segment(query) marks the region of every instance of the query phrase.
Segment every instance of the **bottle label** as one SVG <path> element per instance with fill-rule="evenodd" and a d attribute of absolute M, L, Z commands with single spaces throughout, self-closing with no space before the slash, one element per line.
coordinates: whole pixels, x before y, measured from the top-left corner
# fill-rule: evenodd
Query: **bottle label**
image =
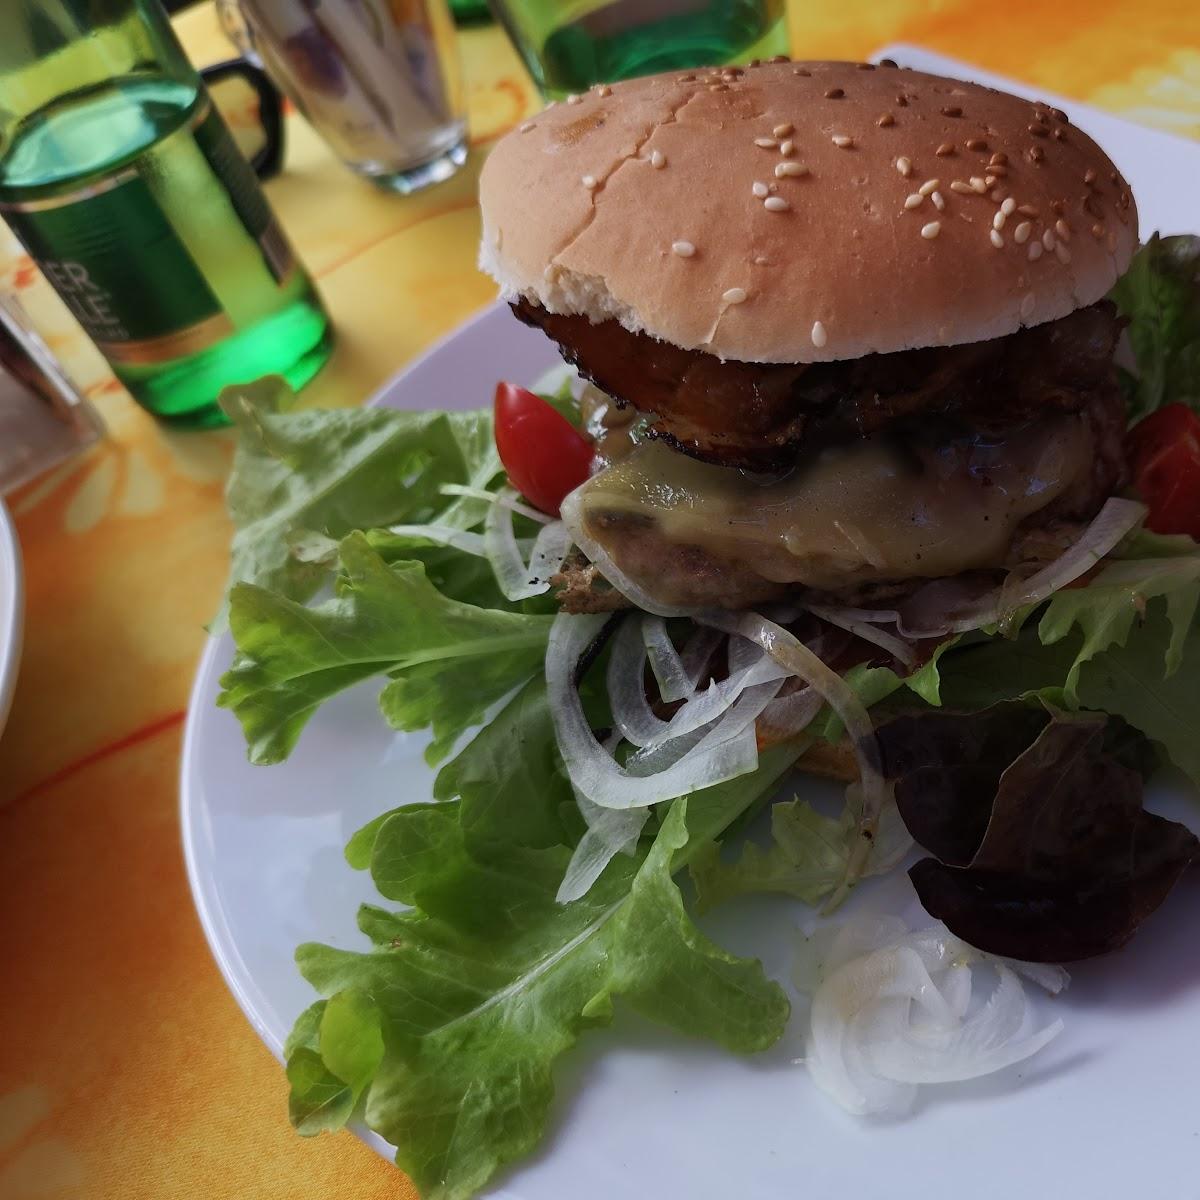
<path fill-rule="evenodd" d="M 190 201 L 170 171 L 155 170 L 162 164 L 153 152 L 173 138 L 191 138 L 220 182 L 235 218 L 257 245 L 275 282 L 283 283 L 295 268 L 295 259 L 268 206 L 251 167 L 241 155 L 217 112 L 205 96 L 191 121 L 114 174 L 91 185 L 56 196 L 28 201 L 0 202 L 0 213 L 100 350 L 115 365 L 147 365 L 165 362 L 205 350 L 234 332 L 232 322 L 172 220 L 171 209 Z M 230 218 L 228 212 L 213 212 L 214 227 Z"/>

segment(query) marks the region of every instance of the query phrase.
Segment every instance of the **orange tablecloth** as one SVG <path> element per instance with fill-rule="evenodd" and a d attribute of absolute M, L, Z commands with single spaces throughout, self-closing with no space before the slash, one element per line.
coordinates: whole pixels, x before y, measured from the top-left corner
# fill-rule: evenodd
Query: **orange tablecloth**
<path fill-rule="evenodd" d="M 169 434 L 132 406 L 57 305 L 35 295 L 30 305 L 109 423 L 109 440 L 12 497 L 28 576 L 28 630 L 14 710 L 0 752 L 0 1197 L 105 1200 L 271 1197 L 356 1199 L 412 1194 L 403 1178 L 348 1135 L 301 1141 L 287 1126 L 283 1074 L 243 1020 L 211 961 L 189 901 L 178 838 L 177 776 L 182 724 L 191 676 L 223 579 L 229 530 L 220 496 L 231 447 L 228 434 Z M 356 404 L 418 351 L 492 297 L 492 286 L 474 270 L 478 217 L 474 196 L 479 162 L 489 143 L 538 105 L 527 78 L 497 29 L 485 27 L 461 38 L 470 91 L 473 156 L 456 179 L 409 200 L 381 196 L 340 168 L 303 123 L 292 118 L 286 174 L 269 186 L 270 197 L 324 291 L 340 332 L 339 350 L 304 398 L 314 404 Z M 917 42 L 1182 134 L 1200 137 L 1200 21 L 1194 0 L 1131 5 L 1123 0 L 1018 1 L 1000 6 L 969 0 L 799 0 L 790 11 L 794 51 L 805 56 L 857 58 L 892 40 Z M 208 5 L 179 19 L 184 42 L 201 63 L 227 55 Z M 0 252 L 0 274 L 29 288 L 30 266 L 9 248 Z"/>

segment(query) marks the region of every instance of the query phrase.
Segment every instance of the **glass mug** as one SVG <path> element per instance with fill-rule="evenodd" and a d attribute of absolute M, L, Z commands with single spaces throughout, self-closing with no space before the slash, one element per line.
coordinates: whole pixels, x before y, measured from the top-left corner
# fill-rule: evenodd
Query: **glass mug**
<path fill-rule="evenodd" d="M 405 194 L 453 175 L 465 160 L 467 151 L 465 105 L 452 18 L 444 0 L 216 0 L 223 29 L 244 56 L 261 65 L 340 158 L 356 172 L 385 189 Z"/>
<path fill-rule="evenodd" d="M 498 21 L 504 26 L 543 95 L 556 99 L 594 85 L 673 69 L 723 65 L 789 53 L 785 0 L 488 0 Z"/>

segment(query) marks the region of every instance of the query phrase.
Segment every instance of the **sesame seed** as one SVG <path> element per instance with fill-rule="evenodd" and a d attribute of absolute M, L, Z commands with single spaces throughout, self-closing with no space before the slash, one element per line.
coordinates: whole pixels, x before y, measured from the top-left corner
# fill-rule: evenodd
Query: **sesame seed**
<path fill-rule="evenodd" d="M 1005 243 L 1003 236 L 997 229 L 993 228 L 989 233 L 990 240 L 993 246 L 999 249 L 1004 247 Z"/>
<path fill-rule="evenodd" d="M 890 112 L 881 114 L 875 124 L 880 127 L 892 127 L 895 123 L 895 118 Z"/>
<path fill-rule="evenodd" d="M 581 177 L 581 183 L 585 189 L 591 190 L 596 188 L 598 183 L 597 179 L 592 175 L 588 174 Z"/>
<path fill-rule="evenodd" d="M 1032 224 L 1028 221 L 1022 221 L 1016 227 L 1013 234 L 1016 244 L 1023 244 L 1027 242 L 1032 231 Z"/>
<path fill-rule="evenodd" d="M 666 158 L 661 150 L 656 149 L 652 151 L 649 162 L 654 169 L 662 169 L 666 164 Z"/>
<path fill-rule="evenodd" d="M 939 221 L 933 221 L 924 225 L 920 232 L 923 239 L 930 240 L 935 239 L 938 235 L 940 231 L 941 225 Z"/>
<path fill-rule="evenodd" d="M 1003 152 L 997 152 L 992 154 L 988 164 L 991 166 L 1003 166 L 1008 164 L 1008 156 Z"/>
<path fill-rule="evenodd" d="M 904 202 L 904 208 L 907 210 L 912 210 L 920 206 L 924 201 L 924 197 L 918 193 L 913 193 L 908 196 Z"/>
<path fill-rule="evenodd" d="M 810 334 L 813 345 L 817 348 L 823 348 L 827 343 L 827 335 L 826 330 L 822 322 L 818 320 L 814 322 Z"/>
<path fill-rule="evenodd" d="M 944 157 L 953 156 L 955 152 L 953 144 L 947 142 L 939 145 L 935 151 L 936 157 Z"/>
<path fill-rule="evenodd" d="M 967 139 L 966 149 L 980 152 L 988 150 L 988 143 L 983 139 L 977 138 Z"/>
<path fill-rule="evenodd" d="M 769 194 L 769 190 L 766 184 L 756 180 L 752 185 L 752 191 L 753 195 L 761 199 L 765 198 Z"/>
<path fill-rule="evenodd" d="M 605 85 L 601 85 L 596 88 L 596 95 L 601 98 L 605 98 L 611 95 L 611 88 Z"/>
<path fill-rule="evenodd" d="M 908 106 L 908 100 L 906 96 L 902 94 L 898 94 L 895 99 L 896 104 L 901 107 L 905 107 Z"/>
<path fill-rule="evenodd" d="M 1020 313 L 1022 317 L 1027 318 L 1031 315 L 1035 306 L 1035 297 L 1033 292 L 1028 292 L 1022 299 L 1020 305 Z"/>
<path fill-rule="evenodd" d="M 941 192 L 936 190 L 930 194 L 930 198 L 935 207 L 940 211 L 944 211 L 945 207 L 945 201 Z"/>
<path fill-rule="evenodd" d="M 755 257 L 753 261 L 755 266 L 765 266 L 770 265 L 770 260 L 764 256 L 760 255 Z"/>
<path fill-rule="evenodd" d="M 779 149 L 781 156 L 786 157 L 790 157 L 795 151 L 795 146 L 793 141 L 789 139 L 781 142 Z"/>
<path fill-rule="evenodd" d="M 1110 254 L 1115 254 L 1118 242 L 1115 232 L 1109 230 L 1106 240 L 1106 245 Z"/>
<path fill-rule="evenodd" d="M 988 187 L 983 178 L 979 177 L 971 177 L 969 181 L 972 190 L 979 194 L 986 194 Z"/>
<path fill-rule="evenodd" d="M 994 178 L 1002 178 L 1007 177 L 1008 169 L 1006 166 L 999 164 L 989 164 L 988 169 L 989 174 Z"/>
<path fill-rule="evenodd" d="M 671 249 L 674 254 L 680 257 L 687 258 L 694 256 L 696 249 L 693 243 L 685 240 L 679 240 L 672 243 Z"/>
<path fill-rule="evenodd" d="M 958 180 L 954 180 L 949 185 L 951 190 L 959 194 L 964 194 L 971 195 L 975 194 L 973 189 L 968 184 Z"/>
<path fill-rule="evenodd" d="M 1008 197 L 1001 203 L 1001 212 L 1006 216 L 1012 215 L 1016 208 L 1016 201 L 1012 197 Z"/>
<path fill-rule="evenodd" d="M 1060 239 L 1069 243 L 1071 236 L 1071 231 L 1069 226 L 1064 220 L 1060 219 L 1055 224 L 1055 231 Z"/>
<path fill-rule="evenodd" d="M 812 74 L 810 71 L 802 67 L 795 67 L 792 72 L 794 76 L 808 77 Z"/>
<path fill-rule="evenodd" d="M 1057 199 L 1050 202 L 1050 207 L 1055 214 L 1060 217 L 1065 214 L 1065 207 L 1062 201 Z"/>
<path fill-rule="evenodd" d="M 778 138 L 784 138 L 791 134 L 794 129 L 794 125 L 790 123 L 784 123 L 774 127 L 772 131 L 773 135 Z"/>
<path fill-rule="evenodd" d="M 767 210 L 773 212 L 784 212 L 790 210 L 790 205 L 788 201 L 779 196 L 771 195 L 766 198 L 763 202 L 763 207 Z"/>
<path fill-rule="evenodd" d="M 853 137 L 846 135 L 833 135 L 831 139 L 834 145 L 840 148 L 853 148 L 854 144 Z"/>
<path fill-rule="evenodd" d="M 791 62 L 790 56 L 786 54 L 778 54 L 765 61 L 769 64 L 782 64 Z"/>
<path fill-rule="evenodd" d="M 762 136 L 754 138 L 754 144 L 761 148 L 774 149 L 778 147 L 779 143 L 777 139 L 769 137 Z"/>
<path fill-rule="evenodd" d="M 1030 148 L 1029 154 L 1032 161 L 1037 162 L 1043 161 L 1045 156 L 1042 147 L 1035 145 Z"/>
<path fill-rule="evenodd" d="M 989 198 L 993 203 L 1000 204 L 1004 198 L 1004 194 L 1000 188 L 994 188 L 989 194 Z"/>
<path fill-rule="evenodd" d="M 696 76 L 690 73 L 679 76 L 676 81 L 681 83 L 690 82 L 695 82 Z"/>
<path fill-rule="evenodd" d="M 722 296 L 722 300 L 727 304 L 734 305 L 744 302 L 747 298 L 747 292 L 742 287 L 733 287 L 725 291 Z"/>
<path fill-rule="evenodd" d="M 993 174 L 989 173 L 984 176 L 984 182 L 986 187 L 991 188 L 997 183 L 997 177 Z"/>
<path fill-rule="evenodd" d="M 577 94 L 569 94 L 566 98 L 566 102 L 571 105 L 576 105 L 582 102 L 582 97 Z"/>
<path fill-rule="evenodd" d="M 942 115 L 953 118 L 961 117 L 962 113 L 962 109 L 957 106 L 946 106 L 941 108 Z"/>
<path fill-rule="evenodd" d="M 1037 207 L 1027 204 L 1018 205 L 1017 212 L 1024 216 L 1032 218 L 1037 218 L 1039 214 Z"/>
<path fill-rule="evenodd" d="M 1103 217 L 1103 212 L 1099 204 L 1095 199 L 1093 195 L 1090 193 L 1084 197 L 1082 202 L 1084 210 L 1092 216 L 1098 218 Z"/>
<path fill-rule="evenodd" d="M 1071 255 L 1069 250 L 1065 244 L 1060 241 L 1055 246 L 1054 251 L 1060 262 L 1064 265 L 1070 264 L 1071 259 Z"/>
<path fill-rule="evenodd" d="M 1054 139 L 1060 142 L 1066 142 L 1067 140 L 1065 133 L 1061 127 L 1054 127 L 1053 134 Z"/>
<path fill-rule="evenodd" d="M 809 168 L 802 164 L 795 162 L 780 162 L 774 168 L 774 173 L 777 178 L 792 177 L 801 177 L 809 174 Z"/>
<path fill-rule="evenodd" d="M 935 178 L 925 181 L 918 189 L 918 193 L 922 196 L 927 196 L 940 187 L 940 180 Z"/>
<path fill-rule="evenodd" d="M 866 71 L 871 71 L 875 70 L 874 64 L 864 62 L 856 63 L 856 69 Z"/>
<path fill-rule="evenodd" d="M 1037 261 L 1043 255 L 1043 247 L 1042 242 L 1035 240 L 1030 242 L 1027 254 L 1029 261 Z"/>
<path fill-rule="evenodd" d="M 1058 120 L 1064 124 L 1069 123 L 1069 119 L 1066 113 L 1060 109 L 1052 107 L 1050 110 L 1051 114 Z"/>
<path fill-rule="evenodd" d="M 905 156 L 901 156 L 896 159 L 895 164 L 896 168 L 901 175 L 908 178 L 912 172 L 912 167 L 911 160 Z"/>
<path fill-rule="evenodd" d="M 1100 223 L 1096 223 L 1091 226 L 1091 232 L 1094 238 L 1098 240 L 1102 238 L 1104 234 L 1104 226 Z"/>
<path fill-rule="evenodd" d="M 1097 172 L 1093 167 L 1089 167 L 1085 172 L 1084 177 L 1084 182 L 1089 185 L 1095 182 L 1097 176 Z"/>
<path fill-rule="evenodd" d="M 995 213 L 992 222 L 994 231 L 999 231 L 1003 229 L 1007 220 L 1007 216 L 1002 210 Z"/>
<path fill-rule="evenodd" d="M 728 91 L 729 89 L 727 84 L 723 82 L 713 84 L 709 84 L 708 91 L 715 93 Z"/>
<path fill-rule="evenodd" d="M 1048 251 L 1053 250 L 1056 244 L 1056 239 L 1053 231 L 1048 229 L 1043 232 L 1041 240 L 1044 247 Z"/>
<path fill-rule="evenodd" d="M 519 126 L 519 132 L 526 133 L 530 131 L 536 126 L 531 122 L 526 122 Z"/>
<path fill-rule="evenodd" d="M 828 89 L 824 93 L 824 97 L 828 99 L 838 99 L 843 98 L 845 94 L 843 89 L 839 87 L 833 87 Z"/>

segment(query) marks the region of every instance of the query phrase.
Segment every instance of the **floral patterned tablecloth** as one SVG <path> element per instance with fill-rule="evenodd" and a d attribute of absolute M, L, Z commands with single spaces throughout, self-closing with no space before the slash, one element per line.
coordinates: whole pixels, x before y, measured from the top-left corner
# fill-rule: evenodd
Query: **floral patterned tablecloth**
<path fill-rule="evenodd" d="M 287 1126 L 283 1073 L 246 1024 L 212 962 L 190 903 L 178 838 L 177 781 L 182 725 L 191 677 L 223 581 L 229 532 L 221 495 L 232 446 L 228 433 L 170 434 L 133 406 L 15 248 L 0 244 L 0 285 L 15 286 L 108 423 L 108 440 L 11 496 L 27 567 L 28 627 L 14 707 L 0 755 L 0 1197 L 103 1200 L 337 1197 L 342 1200 L 412 1195 L 406 1180 L 348 1134 L 302 1141 Z M 539 105 L 530 83 L 498 29 L 486 26 L 461 36 L 469 92 L 473 156 L 457 178 L 414 198 L 380 196 L 341 168 L 299 118 L 290 118 L 287 170 L 268 187 L 271 200 L 322 288 L 339 330 L 339 350 L 304 398 L 315 405 L 356 405 L 415 354 L 492 298 L 492 285 L 475 271 L 477 169 L 489 144 Z M 1129 5 L 1125 0 L 1017 1 L 1001 6 L 970 0 L 800 0 L 789 9 L 794 53 L 808 57 L 860 58 L 887 41 L 915 42 L 1180 134 L 1200 138 L 1200 20 L 1194 0 Z M 177 21 L 185 44 L 198 63 L 227 56 L 210 6 L 202 4 Z"/>

